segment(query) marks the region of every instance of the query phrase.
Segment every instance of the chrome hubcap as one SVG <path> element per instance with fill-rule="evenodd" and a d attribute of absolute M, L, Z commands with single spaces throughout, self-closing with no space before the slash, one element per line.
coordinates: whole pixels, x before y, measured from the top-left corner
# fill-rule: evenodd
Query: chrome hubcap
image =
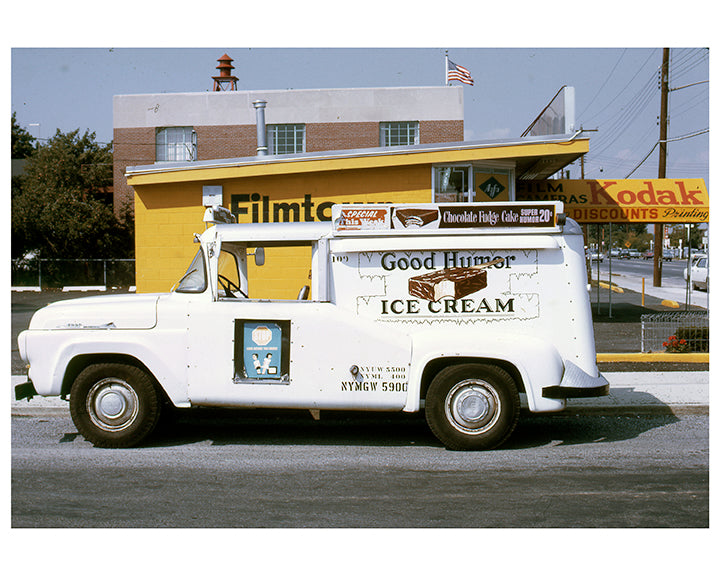
<path fill-rule="evenodd" d="M 87 397 L 86 404 L 89 417 L 96 426 L 106 431 L 115 432 L 125 429 L 135 421 L 139 408 L 139 400 L 137 394 L 127 382 L 116 378 L 106 378 L 92 385 Z"/>
<path fill-rule="evenodd" d="M 450 424 L 459 431 L 466 434 L 480 434 L 490 429 L 498 420 L 501 410 L 501 402 L 497 391 L 487 383 L 481 380 L 469 379 L 458 383 L 449 391 L 445 403 L 445 413 Z"/>

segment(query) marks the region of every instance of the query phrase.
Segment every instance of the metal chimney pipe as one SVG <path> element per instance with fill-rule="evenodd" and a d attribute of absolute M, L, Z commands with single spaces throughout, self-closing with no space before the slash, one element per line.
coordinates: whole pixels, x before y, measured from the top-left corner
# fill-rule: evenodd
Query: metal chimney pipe
<path fill-rule="evenodd" d="M 252 103 L 256 110 L 257 138 L 257 156 L 263 156 L 268 154 L 268 148 L 266 138 L 265 109 L 267 102 L 263 100 L 257 100 Z"/>

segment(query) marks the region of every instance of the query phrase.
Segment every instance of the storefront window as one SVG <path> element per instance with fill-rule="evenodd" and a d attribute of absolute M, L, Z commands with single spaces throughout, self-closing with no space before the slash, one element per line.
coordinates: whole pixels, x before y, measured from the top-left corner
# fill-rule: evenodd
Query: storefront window
<path fill-rule="evenodd" d="M 434 202 L 466 202 L 471 201 L 469 194 L 470 186 L 470 166 L 448 166 L 444 167 L 435 167 Z"/>
<path fill-rule="evenodd" d="M 457 165 L 435 166 L 433 174 L 433 201 L 438 203 L 445 202 L 506 202 L 514 200 L 513 179 L 513 173 L 512 169 L 487 165 Z"/>

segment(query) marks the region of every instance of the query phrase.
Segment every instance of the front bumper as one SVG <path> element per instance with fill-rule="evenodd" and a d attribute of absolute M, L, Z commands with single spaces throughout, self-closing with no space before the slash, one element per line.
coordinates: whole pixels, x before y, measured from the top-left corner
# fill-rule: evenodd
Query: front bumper
<path fill-rule="evenodd" d="M 15 400 L 21 400 L 27 398 L 28 400 L 38 394 L 34 387 L 33 382 L 29 380 L 26 382 L 15 386 Z"/>
<path fill-rule="evenodd" d="M 600 373 L 595 377 L 589 375 L 573 363 L 569 361 L 565 363 L 565 370 L 561 381 L 559 385 L 543 388 L 542 392 L 542 396 L 546 398 L 555 399 L 598 397 L 609 395 L 609 383 Z"/>

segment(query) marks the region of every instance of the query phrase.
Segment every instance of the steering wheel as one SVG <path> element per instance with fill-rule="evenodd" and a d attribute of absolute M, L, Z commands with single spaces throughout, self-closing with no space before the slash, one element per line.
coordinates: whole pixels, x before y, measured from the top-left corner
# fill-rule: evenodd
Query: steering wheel
<path fill-rule="evenodd" d="M 226 277 L 218 273 L 218 278 L 219 282 L 225 293 L 226 297 L 233 298 L 237 298 L 233 292 L 233 288 L 237 293 L 238 292 L 246 298 L 248 298 L 247 294 L 240 289 L 237 285 Z"/>

